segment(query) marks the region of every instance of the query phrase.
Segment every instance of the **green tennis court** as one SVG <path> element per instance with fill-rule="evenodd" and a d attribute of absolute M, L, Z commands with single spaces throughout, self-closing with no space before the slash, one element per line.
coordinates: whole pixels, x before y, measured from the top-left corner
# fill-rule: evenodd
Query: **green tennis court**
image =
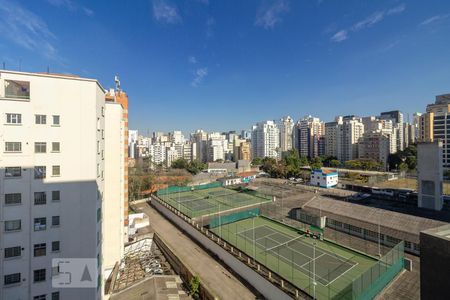
<path fill-rule="evenodd" d="M 275 272 L 311 295 L 316 294 L 316 299 L 351 299 L 351 285 L 354 279 L 358 277 L 372 266 L 377 263 L 376 259 L 329 242 L 307 237 L 300 231 L 263 217 L 258 217 L 239 221 L 210 229 L 228 242 L 255 259 L 259 263 Z M 350 296 L 347 294 L 350 286 Z"/>
<path fill-rule="evenodd" d="M 215 187 L 211 188 L 195 190 L 195 188 L 191 190 L 179 192 L 179 191 L 168 193 L 158 193 L 158 197 L 184 214 L 192 218 L 202 216 L 214 214 L 218 212 L 224 212 L 233 209 L 248 206 L 252 206 L 272 201 L 271 197 L 259 194 L 254 191 L 248 190 L 238 190 L 220 187 Z"/>

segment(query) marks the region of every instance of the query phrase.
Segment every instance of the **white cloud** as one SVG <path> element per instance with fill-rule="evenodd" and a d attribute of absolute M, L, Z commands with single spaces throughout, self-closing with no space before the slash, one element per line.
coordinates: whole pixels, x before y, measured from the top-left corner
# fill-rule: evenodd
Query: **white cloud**
<path fill-rule="evenodd" d="M 54 34 L 49 29 L 46 23 L 38 16 L 20 5 L 20 4 L 6 0 L 0 0 L 0 36 L 13 42 L 16 44 L 36 53 L 40 53 L 48 58 L 59 60 L 56 49 L 53 43 L 56 38 Z"/>
<path fill-rule="evenodd" d="M 197 60 L 195 56 L 191 56 L 188 58 L 188 62 L 192 64 L 196 64 L 197 62 Z"/>
<path fill-rule="evenodd" d="M 78 5 L 77 3 L 71 0 L 47 0 L 48 3 L 56 7 L 60 7 L 68 9 L 68 10 L 73 12 L 82 11 L 85 15 L 90 17 L 94 15 L 94 11 L 86 7 Z"/>
<path fill-rule="evenodd" d="M 349 32 L 358 32 L 367 28 L 371 27 L 385 19 L 387 16 L 391 16 L 393 15 L 402 13 L 406 8 L 406 4 L 401 4 L 397 6 L 389 9 L 388 10 L 378 11 L 374 13 L 362 20 L 354 24 L 348 29 L 344 29 L 340 30 L 333 35 L 330 40 L 334 42 L 341 42 L 349 38 Z"/>
<path fill-rule="evenodd" d="M 380 11 L 378 12 L 376 12 L 363 20 L 359 22 L 358 22 L 352 26 L 352 30 L 354 31 L 358 31 L 363 29 L 367 27 L 370 27 L 379 22 L 383 20 L 385 13 L 386 12 Z"/>
<path fill-rule="evenodd" d="M 340 30 L 331 37 L 331 40 L 335 42 L 341 42 L 347 39 L 348 38 L 348 34 L 347 30 Z"/>
<path fill-rule="evenodd" d="M 403 3 L 399 5 L 390 9 L 387 11 L 387 15 L 389 15 L 401 13 L 406 9 L 406 5 Z"/>
<path fill-rule="evenodd" d="M 260 26 L 266 29 L 273 29 L 277 23 L 281 22 L 282 20 L 281 16 L 289 11 L 289 4 L 287 0 L 264 0 L 257 12 L 255 23 L 255 25 Z"/>
<path fill-rule="evenodd" d="M 191 86 L 196 87 L 200 85 L 208 74 L 208 68 L 204 67 L 205 68 L 199 68 L 194 71 L 194 78 L 192 82 L 191 81 Z"/>
<path fill-rule="evenodd" d="M 446 18 L 450 17 L 450 14 L 445 14 L 447 15 L 436 15 L 429 18 L 420 23 L 419 25 L 423 26 L 428 25 L 435 22 L 446 19 Z"/>
<path fill-rule="evenodd" d="M 206 23 L 206 37 L 208 38 L 212 38 L 214 35 L 214 31 L 215 19 L 213 17 L 209 16 L 208 17 Z"/>
<path fill-rule="evenodd" d="M 165 0 L 153 0 L 153 13 L 154 17 L 158 22 L 170 24 L 175 24 L 181 22 L 181 18 L 178 12 L 178 10 L 176 6 L 171 4 Z"/>

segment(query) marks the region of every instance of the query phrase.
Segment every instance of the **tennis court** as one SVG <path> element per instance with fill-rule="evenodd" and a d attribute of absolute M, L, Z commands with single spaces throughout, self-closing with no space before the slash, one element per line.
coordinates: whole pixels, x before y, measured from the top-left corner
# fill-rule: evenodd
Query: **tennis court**
<path fill-rule="evenodd" d="M 301 231 L 263 217 L 255 217 L 215 227 L 210 230 L 226 241 L 258 262 L 287 280 L 302 290 L 312 295 L 315 293 L 317 299 L 352 299 L 351 290 L 353 280 L 359 277 L 377 263 L 376 259 L 333 243 L 308 237 Z"/>
<path fill-rule="evenodd" d="M 293 237 L 266 225 L 265 225 L 239 232 L 238 235 L 254 243 L 264 251 L 268 251 L 272 254 L 288 264 L 292 265 L 298 270 L 311 278 L 315 277 L 316 281 L 326 286 L 340 276 L 356 265 L 358 263 L 346 259 L 336 254 L 320 249 L 315 249 L 315 247 L 302 241 L 305 237 L 301 235 Z M 312 265 L 315 261 L 315 266 Z"/>
<path fill-rule="evenodd" d="M 180 191 L 168 193 L 163 192 L 158 194 L 158 197 L 191 218 L 196 217 L 210 215 L 219 212 L 224 212 L 233 209 L 246 206 L 252 206 L 272 201 L 271 197 L 260 195 L 253 191 L 247 190 L 241 191 L 220 187 L 215 187 L 199 190 L 194 189 L 186 191 Z"/>

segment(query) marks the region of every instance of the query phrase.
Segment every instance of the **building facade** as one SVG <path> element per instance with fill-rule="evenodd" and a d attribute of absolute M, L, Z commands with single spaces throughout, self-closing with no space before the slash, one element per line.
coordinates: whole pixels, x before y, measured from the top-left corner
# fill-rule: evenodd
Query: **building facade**
<path fill-rule="evenodd" d="M 119 103 L 105 101 L 106 92 L 97 81 L 73 76 L 0 71 L 0 109 L 3 120 L 0 124 L 0 221 L 1 225 L 0 246 L 4 252 L 0 257 L 0 299 L 102 299 L 104 276 L 114 261 L 120 260 L 125 235 L 125 178 L 128 174 L 124 164 L 128 156 L 128 146 L 127 121 L 124 117 L 126 109 Z M 98 282 L 97 288 L 73 289 L 56 288 L 52 286 L 52 279 L 61 275 L 52 266 L 53 258 L 91 258 L 97 260 L 98 278 L 92 278 Z M 108 216 L 115 224 L 112 232 L 104 221 L 103 216 Z"/>
<path fill-rule="evenodd" d="M 293 119 L 289 116 L 286 116 L 281 119 L 279 123 L 280 139 L 280 151 L 285 152 L 293 149 L 293 133 L 294 123 Z"/>
<path fill-rule="evenodd" d="M 252 131 L 252 157 L 254 158 L 258 157 L 262 158 L 266 157 L 279 158 L 279 129 L 274 121 L 267 121 L 263 122 L 260 122 L 253 126 Z"/>
<path fill-rule="evenodd" d="M 319 145 L 320 139 L 324 134 L 325 128 L 324 123 L 319 120 L 321 119 L 310 116 L 307 116 L 297 122 L 296 129 L 297 132 L 296 137 L 297 141 L 296 142 L 297 147 L 300 156 L 308 157 L 311 158 L 319 156 Z"/>

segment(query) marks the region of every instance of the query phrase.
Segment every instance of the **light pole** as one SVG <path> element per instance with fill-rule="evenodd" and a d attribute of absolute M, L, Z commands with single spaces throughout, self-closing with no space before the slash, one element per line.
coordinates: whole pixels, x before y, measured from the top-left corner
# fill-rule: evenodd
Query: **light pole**
<path fill-rule="evenodd" d="M 378 209 L 378 256 L 381 257 L 381 237 L 380 228 L 381 216 L 380 209 Z"/>
<path fill-rule="evenodd" d="M 316 244 L 314 241 L 313 246 L 313 299 L 316 299 L 316 284 L 317 286 L 315 275 L 315 248 Z"/>
<path fill-rule="evenodd" d="M 253 217 L 252 219 L 253 231 L 253 258 L 255 264 L 256 261 L 256 247 L 255 230 L 255 217 L 252 213 Z"/>

